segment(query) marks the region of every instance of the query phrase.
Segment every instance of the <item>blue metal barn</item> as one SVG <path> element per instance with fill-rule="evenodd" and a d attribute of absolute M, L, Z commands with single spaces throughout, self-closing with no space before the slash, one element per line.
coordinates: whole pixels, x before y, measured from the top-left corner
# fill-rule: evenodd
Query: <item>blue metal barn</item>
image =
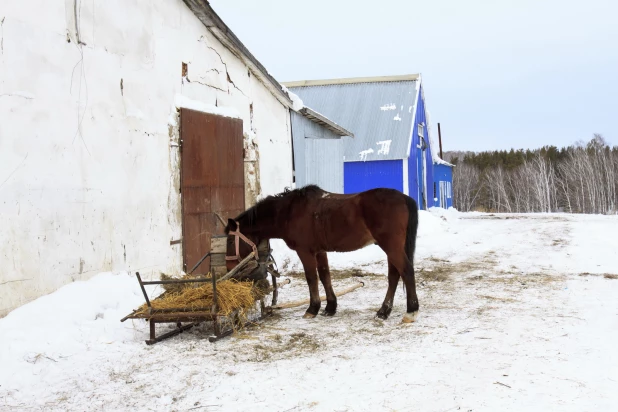
<path fill-rule="evenodd" d="M 353 133 L 354 137 L 342 137 L 343 157 L 339 160 L 343 169 L 343 193 L 352 193 L 379 187 L 394 188 L 414 198 L 422 210 L 434 206 L 447 208 L 452 206 L 452 165 L 439 158 L 429 129 L 423 88 L 420 75 L 302 81 L 282 83 L 292 92 L 298 95 L 306 105 L 314 109 L 338 125 Z M 295 140 L 295 157 L 301 156 L 317 165 L 326 148 L 311 155 L 305 151 L 297 155 L 297 136 Z M 297 181 L 302 184 L 313 183 L 329 187 L 337 187 L 336 184 L 327 185 L 328 175 L 318 179 Z M 328 168 L 335 168 L 330 159 Z M 331 142 L 332 153 L 337 152 Z M 333 178 L 339 175 L 332 173 Z"/>

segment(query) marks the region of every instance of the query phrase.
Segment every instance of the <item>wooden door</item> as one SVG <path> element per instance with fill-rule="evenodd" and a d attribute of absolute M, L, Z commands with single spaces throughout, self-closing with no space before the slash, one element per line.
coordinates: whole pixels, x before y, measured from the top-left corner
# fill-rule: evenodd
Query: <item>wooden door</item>
<path fill-rule="evenodd" d="M 224 220 L 235 217 L 244 210 L 244 172 L 242 120 L 205 113 L 183 108 L 180 112 L 181 162 L 181 180 L 183 264 L 185 272 L 189 271 L 210 249 L 211 236 L 223 234 L 224 227 L 214 213 L 218 213 Z M 209 257 L 193 272 L 197 274 L 207 274 L 211 265 Z"/>

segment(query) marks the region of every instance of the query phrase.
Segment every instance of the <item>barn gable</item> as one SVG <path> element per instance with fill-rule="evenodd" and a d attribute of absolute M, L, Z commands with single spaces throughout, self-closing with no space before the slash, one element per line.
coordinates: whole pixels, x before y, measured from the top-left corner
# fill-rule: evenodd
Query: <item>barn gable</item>
<path fill-rule="evenodd" d="M 416 100 L 418 75 L 383 78 L 358 79 L 354 82 L 343 79 L 306 82 L 292 82 L 283 84 L 300 97 L 304 103 L 324 114 L 338 124 L 354 133 L 354 139 L 344 138 L 344 153 L 346 162 L 357 161 L 391 160 L 408 158 L 411 125 L 414 115 L 414 105 Z"/>
<path fill-rule="evenodd" d="M 430 130 L 421 77 L 418 73 L 413 75 L 288 82 L 283 84 L 299 96 L 305 102 L 354 133 L 355 139 L 343 138 L 344 148 L 343 168 L 345 193 L 353 193 L 377 187 L 393 188 L 411 196 L 424 208 L 436 205 L 437 194 L 433 192 L 434 165 L 452 166 L 439 158 Z"/>

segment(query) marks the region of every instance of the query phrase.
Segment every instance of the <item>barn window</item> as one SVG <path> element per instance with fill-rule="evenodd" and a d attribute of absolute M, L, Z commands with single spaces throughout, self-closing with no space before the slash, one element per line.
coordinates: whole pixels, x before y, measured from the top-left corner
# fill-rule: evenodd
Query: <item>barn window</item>
<path fill-rule="evenodd" d="M 417 125 L 418 129 L 418 135 L 421 139 L 422 138 L 424 137 L 424 125 L 423 123 L 420 123 Z"/>
<path fill-rule="evenodd" d="M 420 142 L 418 146 L 420 149 L 425 150 L 427 147 L 426 141 L 425 141 L 424 137 L 420 136 L 419 138 Z"/>

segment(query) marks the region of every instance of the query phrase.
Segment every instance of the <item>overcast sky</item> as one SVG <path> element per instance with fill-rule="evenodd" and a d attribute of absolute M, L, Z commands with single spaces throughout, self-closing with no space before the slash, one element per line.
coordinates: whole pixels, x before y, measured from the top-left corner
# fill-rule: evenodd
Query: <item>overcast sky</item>
<path fill-rule="evenodd" d="M 578 140 L 589 140 L 593 133 L 601 133 L 611 144 L 618 145 L 618 0 L 424 0 L 386 0 L 378 1 L 324 0 L 303 1 L 289 0 L 211 0 L 212 7 L 278 81 L 422 73 L 427 105 L 431 113 L 434 133 L 436 121 L 441 123 L 445 150 L 478 150 L 540 147 L 545 144 L 568 145 Z"/>

